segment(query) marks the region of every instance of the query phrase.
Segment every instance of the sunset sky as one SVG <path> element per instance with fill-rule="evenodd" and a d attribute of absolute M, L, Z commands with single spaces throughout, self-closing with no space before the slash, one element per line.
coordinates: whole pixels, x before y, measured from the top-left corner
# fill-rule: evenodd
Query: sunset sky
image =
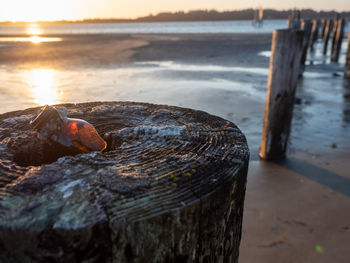
<path fill-rule="evenodd" d="M 198 0 L 1 0 L 0 15 L 0 21 L 25 21 L 48 20 L 76 20 L 88 18 L 133 18 L 166 11 L 185 11 L 198 9 L 234 10 L 255 7 L 261 5 L 265 8 L 284 9 L 295 8 L 312 8 L 316 10 L 326 10 L 349 11 L 350 7 L 349 0 L 293 0 L 289 1 L 273 0 Z"/>

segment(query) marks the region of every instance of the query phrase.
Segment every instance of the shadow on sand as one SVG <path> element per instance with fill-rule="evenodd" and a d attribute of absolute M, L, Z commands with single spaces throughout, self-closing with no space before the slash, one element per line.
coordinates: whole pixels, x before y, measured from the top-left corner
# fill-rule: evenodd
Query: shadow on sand
<path fill-rule="evenodd" d="M 350 124 L 350 79 L 345 79 L 344 77 L 343 84 L 343 126 L 346 126 Z"/>
<path fill-rule="evenodd" d="M 316 166 L 312 164 L 306 162 L 292 157 L 288 157 L 288 158 L 282 161 L 276 161 L 275 163 L 295 172 L 302 176 L 303 176 L 309 179 L 329 188 L 335 191 L 343 194 L 350 198 L 350 179 Z"/>

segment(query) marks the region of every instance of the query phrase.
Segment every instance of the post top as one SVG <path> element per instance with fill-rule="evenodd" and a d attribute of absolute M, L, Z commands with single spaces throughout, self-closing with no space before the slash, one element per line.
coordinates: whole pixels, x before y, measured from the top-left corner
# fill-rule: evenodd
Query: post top
<path fill-rule="evenodd" d="M 245 136 L 233 123 L 201 111 L 169 106 L 127 102 L 95 102 L 97 103 L 68 104 L 62 105 L 68 109 L 68 117 L 84 119 L 95 126 L 99 133 L 108 143 L 108 147 L 104 153 L 95 152 L 73 156 L 65 156 L 60 150 L 37 139 L 29 124 L 29 120 L 37 113 L 38 108 L 7 113 L 0 115 L 0 132 L 3 139 L 0 143 L 0 217 L 0 226 L 5 223 L 1 215 L 11 216 L 13 224 L 19 227 L 29 227 L 32 218 L 40 215 L 46 215 L 46 220 L 67 228 L 72 228 L 99 220 L 107 217 L 105 210 L 109 210 L 113 220 L 124 219 L 135 221 L 155 213 L 161 213 L 197 202 L 203 197 L 212 194 L 228 181 L 234 179 L 237 172 L 247 166 L 249 158 L 249 152 Z M 85 206 L 83 215 L 75 210 L 78 206 Z M 57 207 L 49 213 L 44 212 L 53 207 Z M 32 213 L 25 213 L 29 208 Z"/>

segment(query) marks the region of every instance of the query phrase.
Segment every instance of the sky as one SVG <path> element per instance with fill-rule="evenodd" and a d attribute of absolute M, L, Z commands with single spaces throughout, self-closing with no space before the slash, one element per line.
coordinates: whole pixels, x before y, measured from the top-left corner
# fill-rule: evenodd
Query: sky
<path fill-rule="evenodd" d="M 350 0 L 292 0 L 288 1 L 274 0 L 177 0 L 0 0 L 0 21 L 26 21 L 49 20 L 79 20 L 89 18 L 134 18 L 167 11 L 175 12 L 176 11 L 186 11 L 200 9 L 215 9 L 220 11 L 227 10 L 237 10 L 261 6 L 265 8 L 281 9 L 300 8 L 311 8 L 317 10 L 325 10 L 350 11 Z"/>

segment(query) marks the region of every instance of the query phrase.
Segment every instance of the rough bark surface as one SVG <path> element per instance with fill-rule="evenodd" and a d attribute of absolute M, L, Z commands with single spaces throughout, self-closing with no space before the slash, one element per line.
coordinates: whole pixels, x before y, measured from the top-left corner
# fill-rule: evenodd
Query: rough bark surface
<path fill-rule="evenodd" d="M 106 152 L 65 156 L 66 152 L 57 145 L 39 140 L 28 123 L 40 109 L 34 108 L 0 115 L 0 262 L 237 262 L 240 242 L 244 199 L 249 153 L 245 137 L 235 125 L 227 121 L 200 111 L 167 106 L 124 102 L 66 104 L 70 117 L 80 118 L 92 123 L 108 143 Z"/>

